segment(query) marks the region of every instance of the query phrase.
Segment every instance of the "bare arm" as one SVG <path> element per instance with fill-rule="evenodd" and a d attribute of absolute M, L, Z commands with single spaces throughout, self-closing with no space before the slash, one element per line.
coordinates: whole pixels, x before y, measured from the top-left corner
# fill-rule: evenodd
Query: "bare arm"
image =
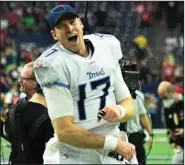
<path fill-rule="evenodd" d="M 125 116 L 119 121 L 122 122 L 126 122 L 132 119 L 135 115 L 135 110 L 133 102 L 133 99 L 130 97 L 120 102 L 120 106 L 121 105 L 124 107 L 125 111 Z"/>
<path fill-rule="evenodd" d="M 83 128 L 73 124 L 73 117 L 71 116 L 67 116 L 65 117 L 61 117 L 57 119 L 56 118 L 53 122 L 54 129 L 59 141 L 71 145 L 76 146 L 74 147 L 87 148 L 102 149 L 104 145 L 105 137 L 105 136 L 95 134 L 88 131 Z"/>
<path fill-rule="evenodd" d="M 147 131 L 150 136 L 149 135 L 148 145 L 149 149 L 151 149 L 153 141 L 152 128 L 152 126 L 148 115 L 147 114 L 143 114 L 141 115 L 140 116 L 140 121 L 142 125 Z"/>
<path fill-rule="evenodd" d="M 152 128 L 150 120 L 147 114 L 142 114 L 144 115 L 140 115 L 140 121 L 143 127 L 147 130 L 148 134 L 150 134 L 151 136 L 152 132 Z"/>
<path fill-rule="evenodd" d="M 117 106 L 119 105 L 113 105 L 104 107 L 101 111 L 104 111 L 105 112 L 105 116 L 104 114 L 103 119 L 108 121 L 111 122 L 126 122 L 134 117 L 135 113 L 135 111 L 132 99 L 131 97 L 127 97 L 127 98 L 120 102 L 119 106 Z M 120 105 L 122 107 L 120 110 L 120 106 L 119 108 Z M 124 113 L 123 117 L 122 114 L 122 113 Z M 123 112 L 120 111 L 125 111 Z"/>
<path fill-rule="evenodd" d="M 95 134 L 88 131 L 80 127 L 73 124 L 73 117 L 71 116 L 65 116 L 67 117 L 63 117 L 53 120 L 53 125 L 54 129 L 59 141 L 76 147 L 90 149 L 103 149 L 104 147 L 105 140 L 105 136 Z M 120 139 L 118 139 L 115 151 L 129 160 L 135 155 L 135 147 L 131 144 L 124 141 Z"/>

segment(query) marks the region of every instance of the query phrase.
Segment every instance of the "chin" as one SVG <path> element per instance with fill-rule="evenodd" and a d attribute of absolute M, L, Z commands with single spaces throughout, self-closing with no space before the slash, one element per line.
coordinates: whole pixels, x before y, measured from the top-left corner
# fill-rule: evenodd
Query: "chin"
<path fill-rule="evenodd" d="M 71 50 L 70 48 L 70 51 L 75 53 L 79 51 L 80 50 L 76 48 L 72 48 Z"/>

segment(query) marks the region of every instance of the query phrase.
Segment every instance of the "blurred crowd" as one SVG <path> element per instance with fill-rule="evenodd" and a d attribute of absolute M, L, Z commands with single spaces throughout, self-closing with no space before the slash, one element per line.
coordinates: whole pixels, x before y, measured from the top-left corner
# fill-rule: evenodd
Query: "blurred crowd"
<path fill-rule="evenodd" d="M 47 21 L 47 13 L 57 4 L 68 4 L 74 7 L 79 14 L 85 26 L 85 33 L 92 33 L 96 32 L 113 34 L 120 40 L 124 57 L 131 59 L 132 62 L 136 62 L 140 73 L 141 86 L 157 84 L 162 80 L 167 80 L 175 84 L 176 84 L 176 90 L 182 94 L 184 91 L 184 71 L 183 60 L 184 48 L 183 44 L 179 44 L 179 36 L 177 36 L 176 43 L 173 39 L 169 38 L 165 40 L 166 47 L 162 48 L 164 53 L 163 57 L 161 57 L 161 67 L 159 73 L 157 73 L 152 69 L 151 65 L 153 57 L 158 55 L 152 53 L 152 46 L 149 41 L 152 36 L 150 35 L 149 30 L 153 25 L 153 20 L 159 20 L 163 18 L 166 22 L 166 30 L 170 31 L 180 26 L 178 33 L 184 35 L 184 17 L 184 8 L 182 8 L 184 2 L 158 2 L 146 1 L 139 2 L 103 1 L 99 2 L 95 1 L 84 2 L 70 1 L 62 1 L 58 2 L 50 1 L 45 2 L 43 1 L 22 1 L 2 2 L 1 0 L 1 12 L 0 51 L 1 55 L 0 66 L 0 87 L 1 99 L 0 106 L 1 112 L 17 101 L 21 96 L 19 90 L 19 85 L 18 81 L 20 71 L 24 64 L 34 60 L 41 54 L 45 47 L 39 47 L 35 44 L 31 43 L 25 44 L 17 44 L 15 39 L 13 38 L 14 34 L 30 32 L 36 34 L 50 31 Z M 146 99 L 146 105 L 154 119 L 158 109 L 158 97 L 151 91 L 144 91 Z"/>

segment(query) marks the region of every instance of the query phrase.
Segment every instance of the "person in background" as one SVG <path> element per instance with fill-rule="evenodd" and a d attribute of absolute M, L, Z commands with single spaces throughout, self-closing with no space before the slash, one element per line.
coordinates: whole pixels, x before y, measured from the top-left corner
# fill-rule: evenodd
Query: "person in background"
<path fill-rule="evenodd" d="M 21 123 L 21 126 L 20 131 L 16 126 L 18 133 L 23 136 L 21 137 L 22 141 L 21 142 L 24 153 L 25 151 L 26 158 L 24 163 L 27 164 L 43 164 L 43 155 L 45 148 L 46 144 L 51 137 L 53 137 L 54 131 L 49 117 L 47 111 L 47 107 L 44 95 L 43 94 L 42 90 L 39 84 L 37 84 L 35 90 L 34 88 L 35 93 L 33 95 L 28 101 L 26 105 L 23 109 L 19 110 Z M 19 159 L 18 154 L 20 154 L 18 148 L 19 148 L 18 144 L 20 144 L 19 142 L 13 141 L 16 139 L 12 139 L 12 130 L 7 123 L 6 121 L 5 124 L 5 134 L 10 142 L 11 144 L 11 149 L 10 160 L 11 164 L 15 164 L 19 163 Z M 27 64 L 26 63 L 25 68 L 29 68 L 30 73 L 32 68 L 32 74 L 29 75 L 31 76 L 31 80 L 36 81 L 33 70 L 33 62 L 31 62 Z M 35 125 L 39 120 L 40 124 Z M 8 118 L 5 120 L 7 121 L 10 119 Z M 18 110 L 17 108 L 16 111 Z"/>
<path fill-rule="evenodd" d="M 130 120 L 125 124 L 126 123 L 121 123 L 120 126 L 120 130 L 125 130 L 127 133 L 129 142 L 135 145 L 136 149 L 136 156 L 139 164 L 146 164 L 145 155 L 145 147 L 144 149 L 145 136 L 144 129 L 146 130 L 149 136 L 148 144 L 149 150 L 151 149 L 152 145 L 153 136 L 152 129 L 152 125 L 146 108 L 144 98 L 144 94 L 139 90 L 133 90 L 129 88 L 130 91 L 132 95 L 133 101 L 134 99 L 134 104 L 136 113 L 135 117 L 131 120 Z M 127 86 L 129 87 L 129 85 Z"/>
<path fill-rule="evenodd" d="M 16 104 L 19 99 L 25 97 L 25 94 L 24 93 L 20 93 L 19 90 L 20 86 L 19 83 L 14 83 L 12 86 L 12 87 L 8 93 L 6 93 L 4 100 L 4 108 L 6 108 L 6 109 L 10 107 L 11 105 Z"/>
<path fill-rule="evenodd" d="M 171 143 L 175 153 L 172 159 L 172 164 L 184 164 L 184 159 L 183 161 L 184 153 L 183 155 L 184 151 L 184 98 L 182 94 L 176 92 L 176 91 L 173 84 L 167 81 L 163 81 L 159 84 L 158 89 L 158 94 L 162 101 L 164 109 L 163 110 L 166 128 L 168 129 L 167 135 L 168 134 L 170 145 Z"/>
<path fill-rule="evenodd" d="M 37 80 L 43 89 L 47 104 L 49 113 L 55 132 L 55 137 L 49 141 L 44 154 L 44 163 L 48 164 L 52 163 L 57 164 L 71 164 L 75 163 L 100 164 L 104 163 L 113 164 L 125 163 L 121 160 L 117 159 L 116 155 L 124 156 L 128 160 L 134 159 L 135 155 L 135 146 L 121 139 L 120 135 L 120 131 L 118 127 L 120 122 L 126 122 L 134 116 L 134 108 L 131 95 L 123 79 L 118 61 L 122 58 L 121 46 L 117 38 L 111 35 L 99 34 L 95 34 L 83 36 L 83 25 L 79 17 L 71 6 L 65 5 L 57 5 L 49 13 L 48 19 L 51 29 L 51 35 L 58 42 L 48 49 L 43 52 L 39 58 L 35 60 L 34 69 Z"/>
<path fill-rule="evenodd" d="M 20 76 L 18 82 L 18 83 L 14 84 L 13 85 L 12 89 L 6 94 L 4 100 L 3 104 L 3 108 L 5 108 L 7 109 L 3 111 L 3 116 L 7 113 L 8 109 L 11 105 L 15 105 L 25 101 L 29 100 L 35 92 L 36 84 L 36 80 L 34 79 L 34 75 L 33 68 L 26 64 L 22 69 L 20 72 Z M 2 119 L 2 123 L 4 123 L 5 119 L 3 117 Z M 17 84 L 19 83 L 19 85 Z M 20 91 L 20 95 L 19 93 Z M 14 96 L 15 94 L 15 98 Z M 18 88 L 19 87 L 19 90 Z"/>
<path fill-rule="evenodd" d="M 11 90 L 5 95 L 3 103 L 3 109 L 6 109 L 1 111 L 1 124 L 4 125 L 6 113 L 8 112 L 8 108 L 12 105 L 16 106 L 16 104 L 23 103 L 21 102 L 27 101 L 30 99 L 35 92 L 36 84 L 36 80 L 34 79 L 34 75 L 33 68 L 26 64 L 22 69 L 20 72 L 20 77 L 18 81 L 18 83 L 14 84 Z M 13 93 L 16 93 L 16 97 L 12 97 L 14 96 Z M 18 96 L 18 90 L 20 93 Z M 19 82 L 19 85 L 18 84 Z M 19 89 L 18 88 L 19 86 Z"/>
<path fill-rule="evenodd" d="M 36 84 L 36 79 L 33 77 L 35 77 L 34 75 L 33 68 L 29 65 L 25 64 L 20 73 L 19 84 L 20 82 L 20 92 L 24 92 L 25 93 L 27 98 L 25 99 L 29 100 L 35 92 Z"/>

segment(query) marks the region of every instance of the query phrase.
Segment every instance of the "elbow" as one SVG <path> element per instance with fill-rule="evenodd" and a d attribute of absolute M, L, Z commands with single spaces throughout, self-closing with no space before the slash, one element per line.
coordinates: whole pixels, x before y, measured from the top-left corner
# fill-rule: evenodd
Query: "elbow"
<path fill-rule="evenodd" d="M 64 143 L 65 142 L 64 138 L 65 140 L 65 132 L 61 131 L 57 131 L 55 132 L 58 140 L 59 141 L 62 143 Z"/>
<path fill-rule="evenodd" d="M 57 137 L 59 141 L 63 143 L 67 143 L 68 139 L 69 139 L 72 132 L 68 129 L 64 129 L 64 130 L 57 131 L 55 132 Z"/>
<path fill-rule="evenodd" d="M 72 123 L 72 117 L 60 117 L 62 118 L 58 118 L 52 121 L 53 129 L 54 127 L 55 134 L 58 140 L 63 143 L 66 143 L 67 140 L 74 131 L 74 127 Z"/>

